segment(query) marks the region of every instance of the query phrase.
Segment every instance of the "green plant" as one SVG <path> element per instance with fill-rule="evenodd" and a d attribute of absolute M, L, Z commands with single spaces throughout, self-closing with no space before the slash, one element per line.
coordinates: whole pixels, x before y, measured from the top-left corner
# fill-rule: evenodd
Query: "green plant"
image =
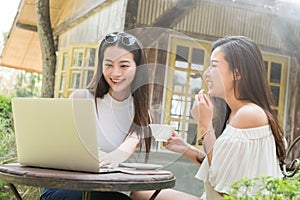
<path fill-rule="evenodd" d="M 255 178 L 251 179 L 247 178 L 244 178 L 232 184 L 228 195 L 225 195 L 223 199 L 226 200 L 300 200 L 300 171 L 294 177 L 288 178 L 282 179 L 284 178 L 276 178 L 268 176 L 263 176 L 259 178 Z"/>
<path fill-rule="evenodd" d="M 13 125 L 12 114 L 11 99 L 10 97 L 0 96 L 0 164 L 2 164 L 6 162 L 15 160 L 16 156 L 15 146 L 15 142 L 13 132 L 13 128 L 12 123 Z"/>
<path fill-rule="evenodd" d="M 10 100 L 11 102 L 11 98 L 9 97 L 4 96 L 0 95 L 0 118 L 10 118 L 11 116 L 11 112 L 12 110 Z"/>
<path fill-rule="evenodd" d="M 17 159 L 16 153 L 15 140 L 13 126 L 12 110 L 11 103 L 11 97 L 8 97 L 0 95 L 0 164 L 15 162 Z M 24 200 L 38 199 L 39 193 L 40 193 L 39 188 L 35 188 L 22 186 L 18 186 L 17 188 Z M 8 186 L 4 183 L 0 181 L 0 199 L 2 200 L 14 199 L 13 194 Z"/>
<path fill-rule="evenodd" d="M 22 71 L 17 77 L 18 81 L 15 87 L 15 95 L 19 97 L 29 97 L 40 96 L 41 92 L 41 75 L 36 73 Z"/>

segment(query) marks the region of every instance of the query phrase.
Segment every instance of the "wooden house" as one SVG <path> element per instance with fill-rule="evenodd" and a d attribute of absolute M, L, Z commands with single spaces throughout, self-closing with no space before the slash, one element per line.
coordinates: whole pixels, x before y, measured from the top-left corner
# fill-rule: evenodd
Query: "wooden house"
<path fill-rule="evenodd" d="M 178 127 L 178 132 L 190 143 L 197 146 L 196 142 L 198 138 L 196 124 L 189 114 L 196 92 L 206 87 L 201 75 L 208 66 L 211 46 L 212 42 L 221 37 L 229 35 L 243 35 L 251 38 L 258 43 L 262 50 L 269 83 L 276 101 L 276 111 L 286 133 L 288 142 L 300 135 L 300 30 L 300 5 L 297 1 L 279 0 L 70 0 L 66 1 L 50 0 L 51 19 L 57 52 L 57 61 L 55 91 L 55 97 L 67 97 L 74 89 L 85 87 L 93 75 L 96 62 L 96 49 L 99 41 L 108 33 L 118 31 L 127 31 L 137 36 L 142 42 L 147 51 L 150 66 L 151 80 L 154 84 L 151 91 L 152 99 L 151 109 L 155 122 L 174 124 Z M 42 64 L 35 18 L 35 0 L 23 0 L 21 4 L 10 33 L 8 41 L 2 54 L 1 65 L 11 67 L 33 71 L 40 73 Z M 299 151 L 294 153 L 299 157 Z"/>

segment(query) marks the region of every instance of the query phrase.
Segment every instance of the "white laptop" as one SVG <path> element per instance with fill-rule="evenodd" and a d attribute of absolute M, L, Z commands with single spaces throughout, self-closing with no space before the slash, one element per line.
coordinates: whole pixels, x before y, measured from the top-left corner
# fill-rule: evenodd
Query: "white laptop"
<path fill-rule="evenodd" d="M 30 166 L 80 171 L 95 172 L 99 172 L 99 165 L 96 129 L 96 119 L 94 102 L 90 99 L 72 99 L 50 98 L 13 98 L 12 101 L 13 116 L 16 140 L 18 160 L 20 164 Z M 101 168 L 102 172 L 106 172 L 111 170 Z"/>

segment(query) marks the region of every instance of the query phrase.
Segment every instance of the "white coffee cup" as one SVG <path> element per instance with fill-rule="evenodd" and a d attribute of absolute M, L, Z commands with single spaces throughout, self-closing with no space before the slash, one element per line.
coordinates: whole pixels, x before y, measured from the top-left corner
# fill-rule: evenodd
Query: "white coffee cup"
<path fill-rule="evenodd" d="M 150 127 L 152 131 L 152 134 L 156 141 L 160 141 L 165 142 L 171 137 L 173 132 L 175 131 L 176 127 L 176 126 L 164 124 L 149 124 Z"/>

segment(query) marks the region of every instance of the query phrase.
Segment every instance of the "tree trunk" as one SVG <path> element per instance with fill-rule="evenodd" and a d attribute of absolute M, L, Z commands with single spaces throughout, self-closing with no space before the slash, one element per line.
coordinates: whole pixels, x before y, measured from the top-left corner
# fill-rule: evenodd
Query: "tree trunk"
<path fill-rule="evenodd" d="M 50 19 L 50 13 L 49 0 L 36 0 L 36 7 L 37 25 L 38 35 L 39 33 L 40 44 L 42 52 L 42 64 L 43 62 L 42 71 L 42 88 L 41 92 L 43 97 L 53 98 L 54 96 L 55 71 L 56 63 L 55 47 L 54 42 L 52 29 Z"/>

